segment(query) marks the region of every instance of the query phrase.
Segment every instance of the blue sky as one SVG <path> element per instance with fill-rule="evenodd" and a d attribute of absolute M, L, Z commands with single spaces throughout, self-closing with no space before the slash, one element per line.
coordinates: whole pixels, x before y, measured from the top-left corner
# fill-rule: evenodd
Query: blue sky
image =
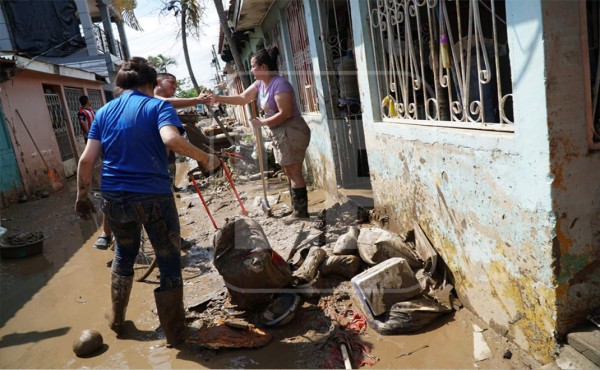
<path fill-rule="evenodd" d="M 127 37 L 131 55 L 145 57 L 161 54 L 175 58 L 178 65 L 170 67 L 168 71 L 181 79 L 189 76 L 183 53 L 181 39 L 177 38 L 178 30 L 177 20 L 172 13 L 161 17 L 160 12 L 163 2 L 162 0 L 139 0 L 135 13 L 144 31 L 138 32 L 126 27 Z M 219 23 L 213 0 L 199 0 L 207 5 L 207 9 L 202 34 L 199 41 L 188 37 L 188 47 L 195 76 L 199 84 L 212 88 L 214 86 L 215 68 L 210 64 L 212 60 L 212 45 L 218 48 Z M 224 63 L 219 59 L 222 68 Z"/>

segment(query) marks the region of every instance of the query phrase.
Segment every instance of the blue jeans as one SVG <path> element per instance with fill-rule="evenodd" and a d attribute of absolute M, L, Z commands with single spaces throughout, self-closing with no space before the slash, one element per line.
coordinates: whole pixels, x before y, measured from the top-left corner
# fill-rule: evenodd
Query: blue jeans
<path fill-rule="evenodd" d="M 104 192 L 102 194 L 102 208 L 115 239 L 115 254 L 112 265 L 112 271 L 116 274 L 122 276 L 132 276 L 134 263 L 140 247 L 141 226 L 144 227 L 155 253 L 160 273 L 160 290 L 164 291 L 183 286 L 181 271 L 180 248 L 180 224 L 173 194 L 151 194 L 116 191 Z"/>

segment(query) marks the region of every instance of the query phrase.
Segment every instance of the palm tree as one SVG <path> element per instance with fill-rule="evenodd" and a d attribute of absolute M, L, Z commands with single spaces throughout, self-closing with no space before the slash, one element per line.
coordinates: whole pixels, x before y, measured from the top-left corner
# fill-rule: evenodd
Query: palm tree
<path fill-rule="evenodd" d="M 197 82 L 193 71 L 189 55 L 187 40 L 188 35 L 198 40 L 203 23 L 203 19 L 205 15 L 206 6 L 204 5 L 203 0 L 171 0 L 163 4 L 164 6 L 163 11 L 169 12 L 172 11 L 176 17 L 180 17 L 180 29 L 184 56 L 190 79 L 194 87 L 198 94 L 201 92 L 200 87 Z"/>
<path fill-rule="evenodd" d="M 134 11 L 137 6 L 137 0 L 113 0 L 111 5 L 116 12 L 117 17 L 119 17 L 118 21 L 124 23 L 131 28 L 137 31 L 143 31 L 143 30 L 136 17 Z"/>
<path fill-rule="evenodd" d="M 148 63 L 160 73 L 167 73 L 167 68 L 173 65 L 177 65 L 176 59 L 170 56 L 166 56 L 162 54 L 158 54 L 157 56 L 147 56 Z"/>
<path fill-rule="evenodd" d="M 217 11 L 219 18 L 222 31 L 223 30 L 225 38 L 228 44 L 235 62 L 237 71 L 241 79 L 242 85 L 244 90 L 250 86 L 250 82 L 249 77 L 246 71 L 240 55 L 239 55 L 236 44 L 231 31 L 228 24 L 227 20 L 227 16 L 222 3 L 222 0 L 214 0 L 215 7 Z"/>

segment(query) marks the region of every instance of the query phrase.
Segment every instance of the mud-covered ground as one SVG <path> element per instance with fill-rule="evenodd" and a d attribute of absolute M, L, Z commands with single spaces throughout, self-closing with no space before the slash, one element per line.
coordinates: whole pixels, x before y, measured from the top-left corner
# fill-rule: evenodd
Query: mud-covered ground
<path fill-rule="evenodd" d="M 81 221 L 73 213 L 75 185 L 71 180 L 62 191 L 2 210 L 2 225 L 13 232 L 42 230 L 46 236 L 43 254 L 18 260 L 0 259 L 0 368 L 320 368 L 342 365 L 334 360 L 336 338 L 344 337 L 343 327 L 361 326 L 350 310 L 361 311 L 354 300 L 349 282 L 337 278 L 320 281 L 321 293 L 305 300 L 292 321 L 283 327 L 261 328 L 273 337 L 266 346 L 256 349 L 207 349 L 193 344 L 175 350 L 164 347 L 164 337 L 160 329 L 152 292 L 157 285 L 157 270 L 144 282 L 135 282 L 127 314 L 128 321 L 123 339 L 117 339 L 107 325 L 104 315 L 110 308 L 110 271 L 107 265 L 113 252 L 93 249 L 92 244 L 99 235 L 100 213 L 91 221 Z M 406 335 L 382 336 L 367 327 L 365 333 L 345 338 L 363 349 L 359 359 L 375 368 L 521 368 L 538 366 L 504 338 L 487 329 L 483 334 L 494 355 L 489 359 L 475 363 L 473 355 L 473 323 L 487 327 L 465 309 L 444 316 L 416 333 Z M 182 252 L 185 303 L 188 325 L 197 330 L 238 315 L 252 322 L 256 315 L 239 313 L 229 308 L 223 282 L 212 263 L 212 238 L 214 229 L 196 193 L 191 189 L 176 193 L 183 237 L 193 242 L 191 249 Z M 277 203 L 272 202 L 272 216 L 268 218 L 254 200 L 263 192 L 259 180 L 249 181 L 237 177 L 236 184 L 247 210 L 262 226 L 272 247 L 286 258 L 301 231 L 306 239 L 320 228 L 326 230 L 325 237 L 314 240 L 329 249 L 340 234 L 364 214 L 351 204 L 335 207 L 336 212 L 328 212 L 324 226 L 321 211 L 343 200 L 327 199 L 322 191 L 309 192 L 311 220 L 288 223 L 280 216 L 290 207 L 285 181 L 273 178 L 268 185 L 270 195 L 281 195 Z M 225 220 L 241 213 L 240 208 L 224 179 L 216 179 L 202 191 L 219 227 Z M 83 329 L 97 329 L 103 336 L 105 345 L 99 353 L 87 358 L 76 358 L 71 345 Z M 185 176 L 187 161 L 178 165 L 178 186 L 188 186 Z M 511 351 L 512 359 L 502 358 L 507 350 Z M 359 367 L 358 358 L 353 367 Z"/>

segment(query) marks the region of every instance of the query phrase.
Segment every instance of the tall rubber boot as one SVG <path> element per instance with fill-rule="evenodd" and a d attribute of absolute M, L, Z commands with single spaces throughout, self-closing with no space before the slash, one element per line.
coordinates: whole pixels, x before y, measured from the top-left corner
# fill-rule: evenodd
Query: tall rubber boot
<path fill-rule="evenodd" d="M 134 276 L 120 276 L 113 272 L 112 271 L 111 282 L 111 289 L 112 311 L 108 316 L 109 326 L 118 336 L 120 334 L 125 320 L 125 316 L 133 283 Z"/>
<path fill-rule="evenodd" d="M 167 343 L 167 347 L 174 347 L 182 341 L 185 327 L 185 315 L 183 303 L 183 286 L 166 291 L 160 291 L 158 287 L 154 291 L 155 301 L 156 303 L 159 320 L 165 334 Z"/>
<path fill-rule="evenodd" d="M 308 207 L 308 198 L 306 186 L 302 188 L 292 188 L 292 198 L 293 210 L 292 214 L 287 219 L 293 220 L 303 218 L 309 218 Z"/>

